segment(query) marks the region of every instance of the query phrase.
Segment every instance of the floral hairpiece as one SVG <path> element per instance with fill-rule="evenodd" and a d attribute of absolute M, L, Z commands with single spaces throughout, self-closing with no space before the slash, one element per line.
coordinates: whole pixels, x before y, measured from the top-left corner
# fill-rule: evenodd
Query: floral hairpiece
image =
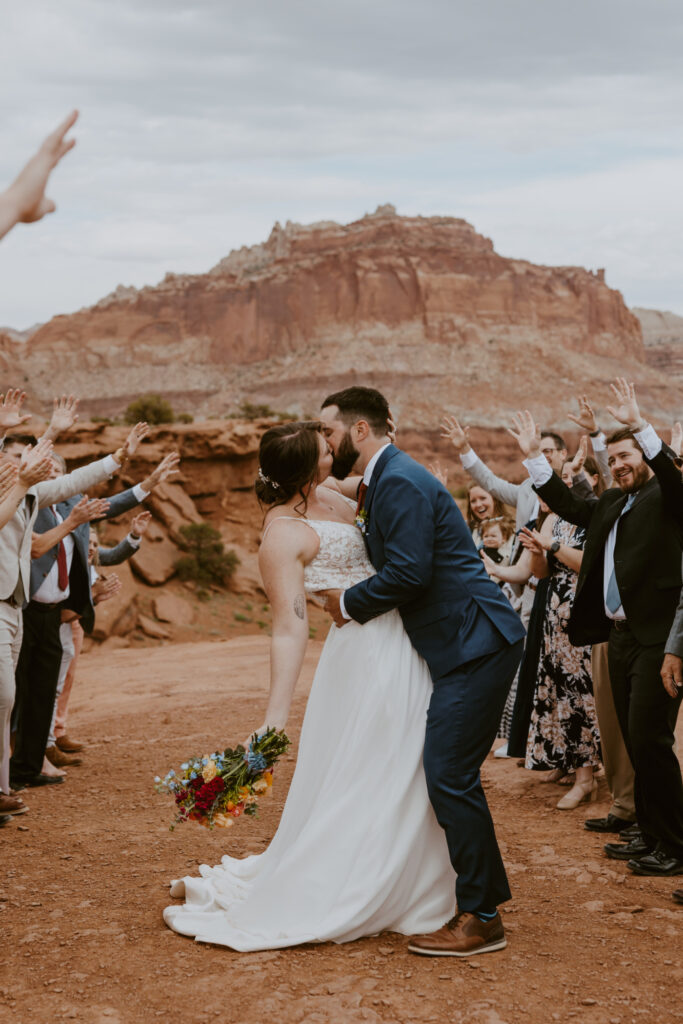
<path fill-rule="evenodd" d="M 269 485 L 276 489 L 280 489 L 280 485 L 277 482 L 273 480 L 263 473 L 263 472 L 260 466 L 258 469 L 258 476 L 261 482 Z"/>

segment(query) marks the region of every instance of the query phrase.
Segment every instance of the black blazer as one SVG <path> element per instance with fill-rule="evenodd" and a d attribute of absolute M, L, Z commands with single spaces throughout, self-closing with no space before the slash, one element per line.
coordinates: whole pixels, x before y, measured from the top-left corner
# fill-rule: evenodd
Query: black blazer
<path fill-rule="evenodd" d="M 628 512 L 621 518 L 614 555 L 616 577 L 626 617 L 638 642 L 644 646 L 665 643 L 671 628 L 681 591 L 681 558 L 683 535 L 683 478 L 669 457 L 662 451 L 649 463 L 656 475 L 641 488 Z M 603 582 L 605 546 L 608 536 L 627 500 L 627 495 L 618 488 L 610 488 L 593 504 L 578 498 L 554 475 L 547 483 L 537 488 L 538 493 L 554 512 L 563 518 L 587 529 L 583 560 L 569 622 L 568 635 L 572 644 L 579 646 L 603 642 L 609 638 L 611 620 L 605 615 Z"/>

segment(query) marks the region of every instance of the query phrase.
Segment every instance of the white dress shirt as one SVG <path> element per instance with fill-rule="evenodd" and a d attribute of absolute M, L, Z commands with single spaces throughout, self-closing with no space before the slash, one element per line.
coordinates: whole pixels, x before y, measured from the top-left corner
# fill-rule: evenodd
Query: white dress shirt
<path fill-rule="evenodd" d="M 615 611 L 610 611 L 607 602 L 607 595 L 609 584 L 614 568 L 614 553 L 616 545 L 618 529 L 621 518 L 621 514 L 614 524 L 606 540 L 604 551 L 603 590 L 604 607 L 606 616 L 613 620 L 625 620 L 626 616 L 622 605 Z M 662 448 L 662 442 L 653 427 L 646 423 L 642 430 L 633 434 L 647 458 L 654 458 Z M 551 478 L 552 471 L 545 457 L 541 455 L 523 461 L 535 486 L 539 486 L 545 483 Z"/>
<path fill-rule="evenodd" d="M 59 574 L 58 559 L 55 559 L 51 568 L 41 585 L 31 599 L 40 603 L 53 604 L 61 602 L 69 596 L 69 582 L 63 591 L 59 586 L 58 578 Z M 61 542 L 64 546 L 66 557 L 67 574 L 70 573 L 74 552 L 74 540 L 70 533 L 65 536 Z M 55 506 L 51 506 L 51 510 L 56 520 L 57 524 L 61 524 L 64 520 Z"/>
<path fill-rule="evenodd" d="M 379 458 L 385 449 L 391 442 L 386 442 L 370 459 L 365 469 L 362 481 L 368 488 L 376 465 Z M 347 620 L 351 620 L 351 616 L 346 611 L 344 601 L 344 593 L 340 597 L 340 610 L 343 617 Z"/>

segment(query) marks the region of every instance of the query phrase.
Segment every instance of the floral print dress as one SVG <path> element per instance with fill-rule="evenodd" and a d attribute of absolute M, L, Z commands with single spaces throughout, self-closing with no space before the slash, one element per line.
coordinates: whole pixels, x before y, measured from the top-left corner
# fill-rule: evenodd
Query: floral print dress
<path fill-rule="evenodd" d="M 599 735 L 591 675 L 591 646 L 575 647 L 570 643 L 567 633 L 568 622 L 579 574 L 548 553 L 550 576 L 538 674 L 526 751 L 526 768 L 534 770 L 550 770 L 561 767 L 571 772 L 579 767 L 599 765 L 601 757 Z M 583 549 L 586 531 L 557 517 L 552 530 L 553 539 L 577 549 Z"/>

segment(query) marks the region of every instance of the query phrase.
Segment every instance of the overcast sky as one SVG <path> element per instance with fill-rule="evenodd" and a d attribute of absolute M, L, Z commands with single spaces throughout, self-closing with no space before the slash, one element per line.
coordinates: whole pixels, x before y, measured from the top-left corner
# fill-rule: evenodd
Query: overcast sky
<path fill-rule="evenodd" d="M 372 0 L 262 0 L 238 4 L 230 0 L 27 0 L 11 4 L 4 0 L 0 41 L 0 182 L 7 183 L 41 138 L 74 106 L 81 110 L 76 147 L 54 176 L 50 191 L 59 211 L 42 224 L 17 228 L 0 245 L 0 323 L 20 328 L 93 303 L 120 284 L 155 284 L 168 272 L 206 271 L 232 249 L 264 240 L 275 221 L 353 220 L 389 201 L 405 214 L 464 216 L 504 254 L 543 263 L 606 267 L 608 284 L 621 290 L 629 304 L 683 312 L 683 5 L 677 0 Z"/>

